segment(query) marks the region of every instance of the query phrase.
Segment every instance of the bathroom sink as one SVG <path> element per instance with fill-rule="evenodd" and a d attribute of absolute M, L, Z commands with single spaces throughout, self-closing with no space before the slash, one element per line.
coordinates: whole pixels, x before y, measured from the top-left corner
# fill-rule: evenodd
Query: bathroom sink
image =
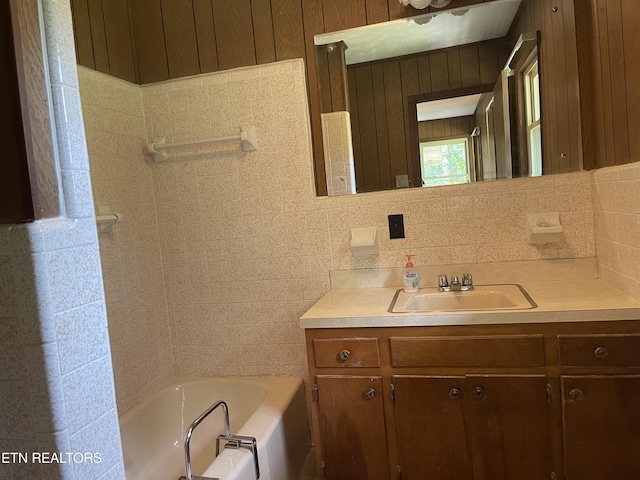
<path fill-rule="evenodd" d="M 427 312 L 439 311 L 444 312 L 468 311 L 507 310 L 519 310 L 537 308 L 536 304 L 522 287 L 516 284 L 500 284 L 498 285 L 476 285 L 472 291 L 441 292 L 435 287 L 420 288 L 417 293 L 406 293 L 401 289 L 396 292 L 388 311 L 394 313 Z"/>

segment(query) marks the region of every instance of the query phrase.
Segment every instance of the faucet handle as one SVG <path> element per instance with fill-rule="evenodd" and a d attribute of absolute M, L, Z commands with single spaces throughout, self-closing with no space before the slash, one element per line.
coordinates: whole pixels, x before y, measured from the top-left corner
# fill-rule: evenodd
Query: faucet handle
<path fill-rule="evenodd" d="M 472 290 L 473 288 L 473 283 L 472 274 L 468 273 L 464 273 L 462 276 L 462 286 L 467 290 Z"/>
<path fill-rule="evenodd" d="M 449 283 L 447 277 L 448 276 L 444 274 L 440 274 L 438 277 L 438 291 L 442 292 L 445 291 L 449 291 L 450 289 Z"/>

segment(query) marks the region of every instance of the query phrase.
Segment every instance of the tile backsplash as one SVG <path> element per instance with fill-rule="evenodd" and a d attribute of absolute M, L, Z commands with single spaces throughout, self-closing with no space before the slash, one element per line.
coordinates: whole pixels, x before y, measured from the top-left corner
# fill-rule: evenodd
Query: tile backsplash
<path fill-rule="evenodd" d="M 629 165 L 598 170 L 593 173 L 595 231 L 600 277 L 604 279 L 622 291 L 640 301 L 640 162 Z"/>

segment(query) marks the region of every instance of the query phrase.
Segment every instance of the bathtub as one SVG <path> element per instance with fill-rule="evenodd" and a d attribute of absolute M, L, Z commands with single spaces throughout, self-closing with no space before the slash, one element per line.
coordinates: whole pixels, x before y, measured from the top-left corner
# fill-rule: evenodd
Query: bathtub
<path fill-rule="evenodd" d="M 221 378 L 199 377 L 194 378 L 178 377 L 159 391 L 120 417 L 120 427 L 127 480 L 176 480 L 185 473 L 183 439 L 185 432 L 193 421 L 212 404 L 223 399 L 228 405 L 232 434 L 256 437 L 261 480 L 297 480 L 310 448 L 309 427 L 302 379 L 289 377 L 243 377 Z M 226 480 L 255 480 L 253 455 L 246 449 L 224 449 L 215 460 L 215 438 L 224 431 L 222 409 L 218 408 L 195 429 L 191 439 L 192 474 Z"/>

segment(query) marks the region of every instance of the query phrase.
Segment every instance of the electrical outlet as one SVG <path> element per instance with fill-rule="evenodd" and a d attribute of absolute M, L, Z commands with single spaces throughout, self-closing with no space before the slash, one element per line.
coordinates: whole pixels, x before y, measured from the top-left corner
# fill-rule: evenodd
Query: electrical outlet
<path fill-rule="evenodd" d="M 405 238 L 403 214 L 397 214 L 393 215 L 389 215 L 388 218 L 390 239 Z"/>

